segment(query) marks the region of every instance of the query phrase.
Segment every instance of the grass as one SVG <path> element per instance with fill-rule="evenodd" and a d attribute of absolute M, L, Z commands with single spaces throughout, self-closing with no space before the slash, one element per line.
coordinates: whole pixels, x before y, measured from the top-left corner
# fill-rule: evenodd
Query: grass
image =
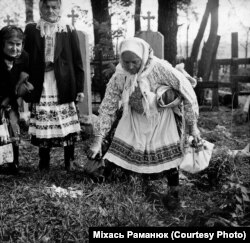
<path fill-rule="evenodd" d="M 30 145 L 28 140 L 24 138 L 20 148 L 21 173 L 16 176 L 0 174 L 0 242 L 32 242 L 36 243 L 55 242 L 87 242 L 89 237 L 89 227 L 100 226 L 118 226 L 122 227 L 135 226 L 162 226 L 166 227 L 181 226 L 185 227 L 210 226 L 225 226 L 229 227 L 250 225 L 249 208 L 249 190 L 250 182 L 249 171 L 250 163 L 245 160 L 231 158 L 227 151 L 234 149 L 240 149 L 246 144 L 248 137 L 243 133 L 236 137 L 230 137 L 228 128 L 231 124 L 227 125 L 229 112 L 225 114 L 225 125 L 222 121 L 214 122 L 227 127 L 227 131 L 211 128 L 207 129 L 206 122 L 203 122 L 203 137 L 215 143 L 217 151 L 213 156 L 209 167 L 202 173 L 193 175 L 182 173 L 180 178 L 181 188 L 180 194 L 181 200 L 181 207 L 172 212 L 167 211 L 159 201 L 148 202 L 144 193 L 143 181 L 140 175 L 124 173 L 120 168 L 116 170 L 116 180 L 111 182 L 105 181 L 101 183 L 92 180 L 83 170 L 86 159 L 84 151 L 88 141 L 78 145 L 76 149 L 76 159 L 79 168 L 69 174 L 63 171 L 63 150 L 59 148 L 52 150 L 51 171 L 47 174 L 42 174 L 37 170 L 38 162 L 38 153 L 37 148 Z M 164 191 L 168 190 L 166 178 L 160 177 L 150 183 Z M 204 113 L 201 119 L 211 118 L 211 111 L 208 116 Z M 214 113 L 213 115 L 222 119 L 222 115 L 218 116 Z"/>
<path fill-rule="evenodd" d="M 0 183 L 2 199 L 0 205 L 1 213 L 0 218 L 1 226 L 0 239 L 4 242 L 19 240 L 19 242 L 39 242 L 45 238 L 50 240 L 47 242 L 84 242 L 88 237 L 88 227 L 93 226 L 161 226 L 167 223 L 164 216 L 166 216 L 162 209 L 156 209 L 156 205 L 147 203 L 142 192 L 142 187 L 140 178 L 131 176 L 128 180 L 114 183 L 107 183 L 97 184 L 82 174 L 65 174 L 56 169 L 45 176 L 37 172 L 33 172 L 13 178 L 12 176 L 6 178 Z M 67 188 L 67 192 L 72 192 L 71 194 L 54 192 L 59 188 Z"/>

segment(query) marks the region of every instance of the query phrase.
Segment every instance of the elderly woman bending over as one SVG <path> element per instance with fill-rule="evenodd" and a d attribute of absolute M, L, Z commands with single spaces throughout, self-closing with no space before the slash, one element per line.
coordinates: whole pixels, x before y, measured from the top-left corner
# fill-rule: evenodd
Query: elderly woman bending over
<path fill-rule="evenodd" d="M 189 80 L 179 71 L 171 66 L 167 61 L 159 59 L 153 55 L 151 47 L 144 40 L 137 38 L 131 38 L 122 41 L 119 48 L 120 60 L 115 72 L 107 86 L 106 93 L 99 110 L 99 118 L 95 126 L 96 133 L 94 142 L 87 152 L 89 158 L 94 159 L 97 155 L 101 155 L 102 141 L 109 131 L 115 119 L 115 115 L 120 103 L 123 105 L 123 113 L 115 132 L 113 139 L 109 148 L 103 158 L 108 161 L 127 170 L 143 174 L 152 174 L 165 172 L 168 180 L 169 190 L 165 197 L 166 206 L 170 209 L 174 208 L 178 205 L 179 199 L 178 195 L 179 175 L 178 168 L 183 156 L 182 150 L 183 142 L 183 136 L 178 130 L 177 122 L 175 118 L 174 112 L 178 112 L 177 106 L 172 106 L 175 102 L 165 105 L 164 101 L 168 98 L 158 99 L 159 94 L 168 94 L 164 90 L 172 89 L 183 101 L 184 117 L 185 124 L 187 125 L 189 134 L 193 136 L 197 143 L 200 139 L 200 134 L 197 127 L 198 111 L 198 106 L 195 93 Z"/>

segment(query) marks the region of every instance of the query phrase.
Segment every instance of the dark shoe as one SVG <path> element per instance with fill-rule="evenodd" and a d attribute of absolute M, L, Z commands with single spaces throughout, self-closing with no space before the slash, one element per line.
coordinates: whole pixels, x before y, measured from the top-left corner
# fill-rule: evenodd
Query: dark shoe
<path fill-rule="evenodd" d="M 40 161 L 39 164 L 39 168 L 40 172 L 49 172 L 50 171 L 50 167 L 48 166 L 44 166 Z"/>
<path fill-rule="evenodd" d="M 72 170 L 71 166 L 70 161 L 66 161 L 68 162 L 65 162 L 65 169 L 68 173 L 69 172 Z"/>
<path fill-rule="evenodd" d="M 14 162 L 9 164 L 9 168 L 7 169 L 9 169 L 9 173 L 13 175 L 17 175 L 19 172 L 19 168 L 18 163 Z"/>
<path fill-rule="evenodd" d="M 49 163 L 50 162 L 44 161 L 40 159 L 39 164 L 39 170 L 42 172 L 49 172 L 50 168 Z"/>
<path fill-rule="evenodd" d="M 163 195 L 162 198 L 162 202 L 165 208 L 169 210 L 169 211 L 173 211 L 177 209 L 180 205 L 179 193 L 176 189 L 176 191 L 171 191 L 171 189 L 168 193 Z"/>

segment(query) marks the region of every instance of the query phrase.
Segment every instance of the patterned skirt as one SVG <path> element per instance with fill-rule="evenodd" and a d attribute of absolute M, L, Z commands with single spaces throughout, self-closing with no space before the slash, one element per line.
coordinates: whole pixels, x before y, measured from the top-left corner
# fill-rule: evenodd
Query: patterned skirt
<path fill-rule="evenodd" d="M 71 145 L 80 138 L 80 132 L 81 130 L 75 103 L 73 102 L 62 104 L 58 104 L 58 94 L 54 71 L 45 72 L 45 78 L 41 98 L 39 103 L 33 104 L 30 121 L 29 132 L 31 136 L 31 144 L 41 147 L 54 147 Z"/>
<path fill-rule="evenodd" d="M 159 173 L 169 169 L 178 167 L 181 161 L 183 155 L 182 154 L 180 139 L 173 111 L 170 109 L 166 108 L 153 117 L 149 118 L 133 110 L 126 116 L 122 116 L 117 127 L 111 144 L 104 158 L 113 163 L 123 168 L 134 172 L 150 174 L 153 173 Z"/>

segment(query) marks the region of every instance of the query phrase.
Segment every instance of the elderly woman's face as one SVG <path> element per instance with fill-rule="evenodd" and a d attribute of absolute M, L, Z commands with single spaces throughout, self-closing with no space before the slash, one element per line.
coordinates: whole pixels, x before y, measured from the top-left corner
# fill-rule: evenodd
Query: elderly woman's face
<path fill-rule="evenodd" d="M 128 72 L 132 74 L 135 74 L 139 72 L 142 63 L 142 59 L 139 57 L 134 53 L 129 51 L 126 51 L 122 53 L 121 57 L 123 65 L 123 68 Z"/>
<path fill-rule="evenodd" d="M 52 23 L 57 22 L 60 14 L 60 10 L 61 4 L 56 0 L 49 0 L 42 4 L 41 10 L 42 18 L 47 21 Z"/>
<path fill-rule="evenodd" d="M 4 43 L 3 52 L 8 56 L 15 58 L 21 55 L 23 44 L 23 40 L 19 38 L 14 36 L 4 41 Z"/>

